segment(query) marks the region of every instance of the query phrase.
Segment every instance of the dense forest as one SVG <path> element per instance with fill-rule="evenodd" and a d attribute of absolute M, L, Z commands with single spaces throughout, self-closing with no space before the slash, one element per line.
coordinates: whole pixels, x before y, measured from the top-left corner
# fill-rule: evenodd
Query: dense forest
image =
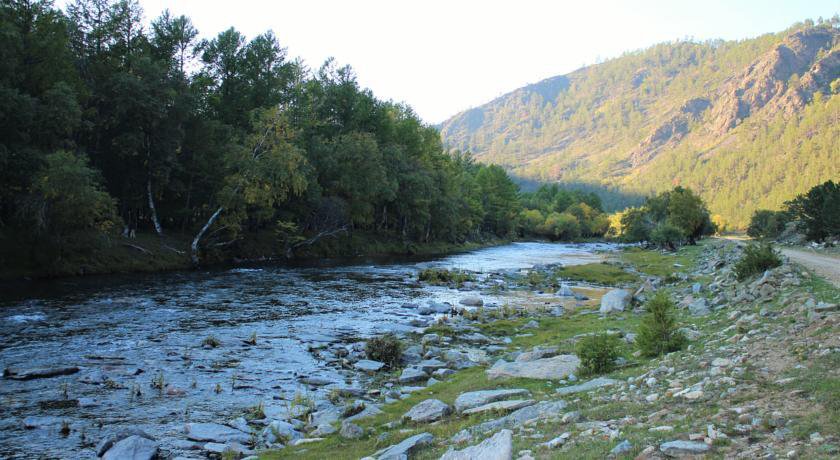
<path fill-rule="evenodd" d="M 490 102 L 452 117 L 440 126 L 444 142 L 453 148 L 472 151 L 478 161 L 503 165 L 519 177 L 584 186 L 586 190 L 603 190 L 604 206 L 610 211 L 641 203 L 641 198 L 681 185 L 697 191 L 723 226 L 743 229 L 756 209 L 780 209 L 784 202 L 829 179 L 840 177 L 840 16 L 833 19 L 801 22 L 784 31 L 738 41 L 704 41 L 686 40 L 664 43 L 523 87 Z"/>
<path fill-rule="evenodd" d="M 437 129 L 423 124 L 409 107 L 377 99 L 369 90 L 361 89 L 352 70 L 329 60 L 315 70 L 289 57 L 272 31 L 249 39 L 231 28 L 203 41 L 189 18 L 164 12 L 147 26 L 137 0 L 76 0 L 62 12 L 47 0 L 2 0 L 0 11 L 0 185 L 0 240 L 7 251 L 5 263 L 24 252 L 30 264 L 44 265 L 66 256 L 69 248 L 90 247 L 153 232 L 184 244 L 170 249 L 199 261 L 211 251 L 234 250 L 253 234 L 271 235 L 270 245 L 284 254 L 322 239 L 352 232 L 365 232 L 411 242 L 460 242 L 483 235 L 506 237 L 514 232 L 519 208 L 518 189 L 501 167 L 475 164 L 468 155 L 444 151 Z"/>

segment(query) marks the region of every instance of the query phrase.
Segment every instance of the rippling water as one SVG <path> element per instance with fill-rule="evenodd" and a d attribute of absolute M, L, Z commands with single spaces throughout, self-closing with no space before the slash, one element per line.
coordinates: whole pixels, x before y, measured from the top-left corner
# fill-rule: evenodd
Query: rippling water
<path fill-rule="evenodd" d="M 400 306 L 405 302 L 448 301 L 455 303 L 466 293 L 440 287 L 423 286 L 415 282 L 418 269 L 429 266 L 456 268 L 485 273 L 512 270 L 553 263 L 574 264 L 594 261 L 594 250 L 610 250 L 608 245 L 580 244 L 516 243 L 433 260 L 419 261 L 386 261 L 296 268 L 271 266 L 222 270 L 64 280 L 6 289 L 0 310 L 0 367 L 18 369 L 77 365 L 82 370 L 75 375 L 26 381 L 0 380 L 0 456 L 15 458 L 82 458 L 94 456 L 91 445 L 118 427 L 140 427 L 163 440 L 176 438 L 185 421 L 217 421 L 229 419 L 237 411 L 264 401 L 268 410 L 282 410 L 283 398 L 303 389 L 299 376 L 319 376 L 343 386 L 359 386 L 358 375 L 332 365 L 310 350 L 338 341 L 351 342 L 376 333 L 413 330 L 407 323 L 416 314 Z M 170 386 L 184 391 L 182 395 L 159 394 L 149 383 L 160 374 Z M 83 401 L 79 408 L 43 408 L 45 402 L 66 397 Z M 211 334 L 223 344 L 217 348 L 202 348 L 201 341 Z M 124 388 L 119 390 L 89 383 L 107 377 Z M 70 423 L 71 435 L 64 437 L 59 434 L 62 421 Z M 258 339 L 256 347 L 243 343 L 254 332 Z M 38 427 L 26 430 L 24 422 Z M 485 301 L 495 300 L 484 293 Z"/>

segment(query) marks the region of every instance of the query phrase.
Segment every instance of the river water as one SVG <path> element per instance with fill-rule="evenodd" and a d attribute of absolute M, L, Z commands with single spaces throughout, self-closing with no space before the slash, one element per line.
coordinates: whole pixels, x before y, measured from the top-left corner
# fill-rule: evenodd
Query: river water
<path fill-rule="evenodd" d="M 74 279 L 5 287 L 0 303 L 0 367 L 16 370 L 76 366 L 81 370 L 71 375 L 22 381 L 0 379 L 0 458 L 92 458 L 97 441 L 119 428 L 138 427 L 162 440 L 162 448 L 177 451 L 172 442 L 183 437 L 183 424 L 188 421 L 222 422 L 261 402 L 269 413 L 282 411 L 296 392 L 325 391 L 332 387 L 363 387 L 365 377 L 339 366 L 327 347 L 357 342 L 368 336 L 389 331 L 404 333 L 415 330 L 410 321 L 419 318 L 414 309 L 402 308 L 404 303 L 456 302 L 468 294 L 480 294 L 489 305 L 502 300 L 476 286 L 473 292 L 418 284 L 417 271 L 430 266 L 477 271 L 480 279 L 492 273 L 512 272 L 544 264 L 579 264 L 597 260 L 596 251 L 612 249 L 602 244 L 558 244 L 533 242 L 511 244 L 430 260 L 356 261 L 352 263 L 325 263 L 305 267 L 265 266 L 221 270 Z M 318 391 L 300 382 L 302 377 L 314 377 L 335 382 Z M 209 335 L 221 342 L 217 347 L 201 346 Z M 160 391 L 150 385 L 162 378 L 168 391 Z M 75 407 L 61 407 L 66 400 L 79 400 Z M 244 343 L 255 333 L 256 346 Z M 62 424 L 69 425 L 70 434 L 62 433 Z"/>

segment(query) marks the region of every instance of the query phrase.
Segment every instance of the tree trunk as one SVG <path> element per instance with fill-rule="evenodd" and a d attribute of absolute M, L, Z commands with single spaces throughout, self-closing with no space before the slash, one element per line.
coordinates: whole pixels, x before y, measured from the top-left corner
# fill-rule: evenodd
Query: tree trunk
<path fill-rule="evenodd" d="M 192 242 L 191 247 L 191 260 L 194 265 L 199 265 L 199 259 L 198 254 L 200 241 L 209 228 L 211 227 L 223 210 L 223 207 L 220 206 L 211 216 L 205 224 L 201 229 L 196 235 Z"/>
<path fill-rule="evenodd" d="M 158 216 L 153 196 L 152 189 L 151 178 L 149 178 L 147 182 L 147 189 L 148 205 L 150 210 L 151 216 L 152 221 L 156 232 L 159 236 L 163 236 L 163 232 Z"/>

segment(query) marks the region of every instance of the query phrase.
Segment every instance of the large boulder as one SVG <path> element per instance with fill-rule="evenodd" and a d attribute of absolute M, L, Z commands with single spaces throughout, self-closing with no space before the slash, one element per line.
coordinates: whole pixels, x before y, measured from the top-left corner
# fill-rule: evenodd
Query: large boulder
<path fill-rule="evenodd" d="M 599 388 L 614 385 L 619 382 L 616 380 L 603 377 L 599 377 L 583 383 L 576 385 L 558 388 L 556 394 L 564 396 L 566 395 L 589 391 Z"/>
<path fill-rule="evenodd" d="M 145 437 L 136 435 L 132 435 L 117 442 L 109 449 L 105 453 L 102 457 L 103 460 L 151 460 L 158 454 L 158 446 L 156 442 Z"/>
<path fill-rule="evenodd" d="M 245 444 L 249 443 L 251 439 L 250 435 L 239 430 L 226 426 L 214 423 L 187 423 L 185 429 L 188 439 L 195 441 L 207 441 L 221 443 L 225 443 L 229 441 L 239 442 Z"/>
<path fill-rule="evenodd" d="M 452 448 L 443 455 L 440 460 L 471 460 L 475 459 L 488 460 L 510 460 L 513 454 L 512 435 L 512 430 L 504 429 L 493 436 L 474 446 L 468 447 L 462 450 L 455 450 Z"/>
<path fill-rule="evenodd" d="M 469 409 L 485 405 L 494 402 L 522 396 L 529 396 L 530 392 L 525 389 L 505 389 L 501 390 L 486 390 L 463 393 L 456 398 L 454 405 L 457 412 L 462 412 Z"/>
<path fill-rule="evenodd" d="M 567 404 L 562 400 L 556 401 L 542 401 L 530 406 L 519 409 L 503 417 L 485 422 L 475 427 L 472 431 L 479 432 L 487 432 L 503 428 L 518 428 L 525 425 L 560 417 Z"/>
<path fill-rule="evenodd" d="M 410 437 L 397 444 L 390 446 L 375 453 L 374 456 L 377 460 L 403 460 L 409 458 L 409 455 L 415 452 L 420 448 L 431 444 L 435 437 L 429 433 L 422 433 Z"/>
<path fill-rule="evenodd" d="M 439 420 L 451 413 L 451 407 L 442 401 L 435 399 L 428 399 L 419 403 L 410 409 L 403 417 L 415 423 L 426 423 Z"/>
<path fill-rule="evenodd" d="M 552 357 L 523 362 L 512 362 L 498 361 L 490 368 L 486 372 L 488 379 L 493 379 L 509 377 L 517 377 L 537 379 L 546 379 L 559 380 L 567 378 L 570 374 L 574 374 L 580 364 L 580 359 L 574 355 L 560 355 Z"/>
<path fill-rule="evenodd" d="M 479 413 L 491 412 L 499 414 L 509 412 L 535 404 L 536 400 L 504 400 L 490 403 L 463 411 L 463 415 L 481 414 Z"/>
<path fill-rule="evenodd" d="M 481 307 L 484 303 L 482 298 L 475 296 L 470 296 L 464 298 L 460 300 L 459 304 L 466 306 Z"/>
<path fill-rule="evenodd" d="M 414 367 L 409 367 L 404 369 L 399 378 L 399 383 L 403 384 L 417 382 L 426 380 L 428 378 L 428 374 L 422 370 Z"/>
<path fill-rule="evenodd" d="M 96 456 L 101 457 L 117 443 L 122 440 L 132 436 L 139 436 L 151 441 L 155 441 L 154 437 L 139 429 L 135 428 L 128 428 L 120 431 L 101 440 L 96 447 Z"/>
<path fill-rule="evenodd" d="M 609 291 L 602 297 L 599 311 L 603 314 L 614 312 L 623 312 L 629 305 L 632 297 L 629 291 L 622 289 L 614 289 Z"/>
<path fill-rule="evenodd" d="M 383 368 L 385 364 L 381 362 L 377 361 L 369 360 L 359 360 L 354 364 L 354 368 L 361 371 L 369 373 L 377 372 Z"/>

